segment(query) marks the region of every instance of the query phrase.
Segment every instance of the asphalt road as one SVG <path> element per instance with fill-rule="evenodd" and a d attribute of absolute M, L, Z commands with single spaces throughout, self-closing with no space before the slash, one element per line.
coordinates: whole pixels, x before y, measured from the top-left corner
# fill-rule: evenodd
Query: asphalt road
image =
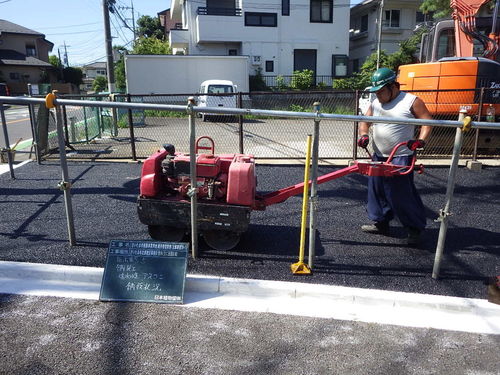
<path fill-rule="evenodd" d="M 100 374 L 211 374 L 288 374 L 470 374 L 493 375 L 499 372 L 498 356 L 499 336 L 445 331 L 283 315 L 189 308 L 154 304 L 107 303 L 51 298 L 0 295 L 0 341 L 0 374 L 83 374 L 87 375 Z"/>
<path fill-rule="evenodd" d="M 433 222 L 444 203 L 448 168 L 428 168 L 425 174 L 415 178 L 427 209 L 428 225 L 421 248 L 409 248 L 403 244 L 404 231 L 396 222 L 391 238 L 363 234 L 358 228 L 366 222 L 365 204 L 366 182 L 364 175 L 350 175 L 320 186 L 320 196 L 317 245 L 314 273 L 311 277 L 299 277 L 291 275 L 290 264 L 296 262 L 298 253 L 301 198 L 294 197 L 263 212 L 253 212 L 250 228 L 236 248 L 228 252 L 211 250 L 200 240 L 200 259 L 189 259 L 188 272 L 218 276 L 297 281 L 306 282 L 467 297 L 486 298 L 485 278 L 500 274 L 500 228 L 498 224 L 500 208 L 499 169 L 491 167 L 476 173 L 464 168 L 459 169 L 440 281 L 432 279 L 431 274 L 440 223 Z M 16 170 L 16 180 L 10 180 L 8 173 L 0 176 L 0 193 L 3 216 L 0 226 L 0 259 L 5 260 L 103 267 L 108 244 L 111 239 L 148 240 L 147 228 L 137 219 L 136 202 L 141 165 L 122 163 L 86 163 L 71 162 L 69 168 L 73 184 L 72 193 L 78 246 L 69 247 L 64 206 L 61 191 L 56 188 L 61 174 L 58 163 L 46 162 L 41 167 L 32 162 Z M 271 191 L 302 181 L 303 168 L 295 166 L 259 166 L 257 168 L 259 192 Z M 320 167 L 320 174 L 330 171 L 335 167 Z"/>

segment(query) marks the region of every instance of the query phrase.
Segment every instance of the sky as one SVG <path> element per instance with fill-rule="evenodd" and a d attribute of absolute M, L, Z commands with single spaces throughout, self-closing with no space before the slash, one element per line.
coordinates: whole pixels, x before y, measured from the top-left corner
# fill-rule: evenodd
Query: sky
<path fill-rule="evenodd" d="M 55 44 L 50 54 L 58 56 L 58 50 L 63 62 L 66 50 L 69 66 L 80 66 L 99 61 L 105 61 L 105 49 L 102 0 L 0 0 L 0 18 L 44 34 L 47 40 Z M 158 13 L 170 7 L 170 0 L 116 0 L 119 12 L 131 28 L 132 26 L 132 9 L 133 4 L 135 20 L 144 15 L 156 17 Z M 113 45 L 123 45 L 129 47 L 134 35 L 116 15 L 110 14 L 111 32 L 113 39 Z M 351 6 L 358 3 L 362 0 L 351 0 Z"/>
<path fill-rule="evenodd" d="M 47 40 L 54 44 L 53 50 L 49 54 L 58 56 L 58 48 L 61 54 L 61 59 L 64 60 L 65 45 L 70 66 L 80 66 L 98 61 L 105 61 L 106 54 L 105 49 L 102 0 L 0 0 L 0 18 L 44 34 Z M 130 8 L 133 3 L 135 20 L 144 15 L 156 17 L 158 13 L 170 7 L 170 0 L 117 0 L 115 4 L 119 7 Z M 130 43 L 133 38 L 133 32 L 126 28 L 123 23 L 117 16 L 110 14 L 111 32 L 113 39 L 113 45 L 126 45 L 130 48 Z M 118 9 L 130 27 L 132 27 L 132 9 Z"/>

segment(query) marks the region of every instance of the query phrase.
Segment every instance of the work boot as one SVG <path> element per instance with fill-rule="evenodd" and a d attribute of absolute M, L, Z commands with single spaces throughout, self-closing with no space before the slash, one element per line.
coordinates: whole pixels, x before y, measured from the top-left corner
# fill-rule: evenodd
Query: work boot
<path fill-rule="evenodd" d="M 417 246 L 420 244 L 421 240 L 421 230 L 417 228 L 409 227 L 408 226 L 407 244 L 410 246 Z"/>
<path fill-rule="evenodd" d="M 362 225 L 361 228 L 362 231 L 367 233 L 374 234 L 389 235 L 390 229 L 389 222 L 385 221 L 380 221 L 382 222 L 376 222 L 373 224 L 366 225 Z"/>

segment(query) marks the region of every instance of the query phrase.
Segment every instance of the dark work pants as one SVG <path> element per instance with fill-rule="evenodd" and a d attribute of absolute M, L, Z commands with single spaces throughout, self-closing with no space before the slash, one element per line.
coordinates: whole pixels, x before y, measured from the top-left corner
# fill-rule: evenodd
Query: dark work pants
<path fill-rule="evenodd" d="M 413 172 L 407 175 L 392 177 L 377 177 L 369 176 L 368 187 L 368 203 L 367 207 L 368 217 L 375 222 L 390 221 L 396 216 L 403 226 L 424 230 L 426 222 L 425 208 L 416 188 L 413 181 Z M 400 156 L 393 158 L 392 163 L 399 165 L 411 165 L 411 156 Z M 378 161 L 384 161 L 388 159 L 373 154 L 373 160 Z"/>

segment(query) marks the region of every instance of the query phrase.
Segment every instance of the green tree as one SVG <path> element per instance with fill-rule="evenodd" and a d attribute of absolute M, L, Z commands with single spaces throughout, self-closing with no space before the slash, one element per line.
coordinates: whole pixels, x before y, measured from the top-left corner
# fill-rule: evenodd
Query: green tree
<path fill-rule="evenodd" d="M 114 65 L 115 79 L 115 84 L 117 89 L 124 92 L 126 89 L 126 80 L 125 67 L 124 56 L 129 51 L 123 46 L 113 46 L 113 50 L 117 50 L 120 55 L 120 59 L 116 61 Z"/>
<path fill-rule="evenodd" d="M 138 28 L 137 29 L 138 34 L 140 37 L 153 38 L 164 40 L 164 30 L 160 23 L 159 19 L 156 16 L 155 18 L 145 15 L 140 17 L 137 21 Z"/>
<path fill-rule="evenodd" d="M 450 0 L 424 0 L 420 7 L 420 9 L 423 13 L 434 12 L 434 19 L 448 18 L 451 14 Z"/>
<path fill-rule="evenodd" d="M 93 90 L 96 92 L 102 92 L 107 90 L 108 82 L 106 77 L 104 76 L 97 76 L 94 80 L 92 86 Z"/>
<path fill-rule="evenodd" d="M 146 55 L 150 54 L 155 55 L 167 54 L 171 54 L 171 49 L 169 45 L 168 41 L 161 40 L 153 37 L 140 37 L 135 43 L 132 50 L 132 54 Z"/>
<path fill-rule="evenodd" d="M 61 63 L 60 59 L 57 56 L 53 55 L 49 55 L 49 63 L 53 66 L 57 68 L 60 68 L 62 64 Z"/>
<path fill-rule="evenodd" d="M 415 55 L 418 46 L 420 42 L 422 33 L 428 30 L 424 28 L 421 28 L 413 35 L 408 39 L 401 42 L 399 50 L 394 53 L 389 55 L 383 50 L 380 53 L 380 67 L 387 67 L 395 71 L 397 71 L 400 65 L 409 64 L 417 62 Z M 335 79 L 332 86 L 337 89 L 348 89 L 359 90 L 363 89 L 371 84 L 371 75 L 377 68 L 377 54 L 374 53 L 366 59 L 361 68 L 360 72 L 355 73 L 350 77 L 343 79 Z"/>
<path fill-rule="evenodd" d="M 81 68 L 73 67 L 67 67 L 63 69 L 63 77 L 64 81 L 68 83 L 72 83 L 78 86 L 83 83 L 83 72 Z"/>

